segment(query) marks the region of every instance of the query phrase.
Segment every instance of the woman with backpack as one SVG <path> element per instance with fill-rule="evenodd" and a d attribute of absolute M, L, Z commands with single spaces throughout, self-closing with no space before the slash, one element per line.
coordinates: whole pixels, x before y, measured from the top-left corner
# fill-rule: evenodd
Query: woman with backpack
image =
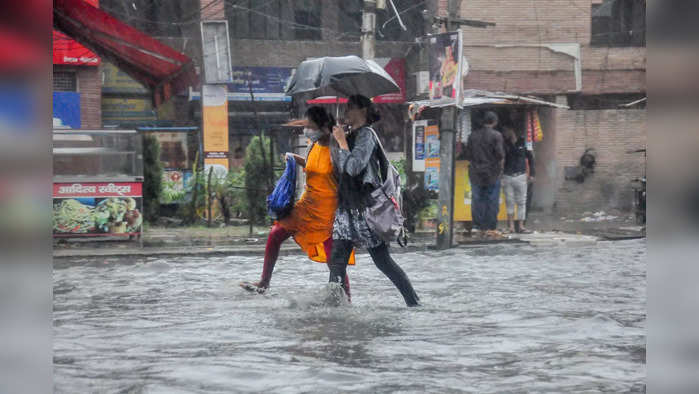
<path fill-rule="evenodd" d="M 408 306 L 417 306 L 419 299 L 405 273 L 390 256 L 388 245 L 368 226 L 365 209 L 371 204 L 369 195 L 382 184 L 381 174 L 380 149 L 376 134 L 370 126 L 380 118 L 370 99 L 361 95 L 352 95 L 348 100 L 345 116 L 351 128 L 347 135 L 342 127 L 337 126 L 333 127 L 333 135 L 339 146 L 338 151 L 333 150 L 333 166 L 337 174 L 339 185 L 339 201 L 333 225 L 333 243 L 332 256 L 329 263 L 330 273 L 329 281 L 339 283 L 346 277 L 346 270 L 351 251 L 356 246 L 363 246 L 367 248 L 376 266 L 391 280 L 401 293 Z"/>
<path fill-rule="evenodd" d="M 315 106 L 309 108 L 306 113 L 304 134 L 312 143 L 306 158 L 292 153 L 285 154 L 294 157 L 297 164 L 304 168 L 306 179 L 304 193 L 287 216 L 275 222 L 268 235 L 261 278 L 258 282 L 242 282 L 240 286 L 247 290 L 262 293 L 269 287 L 274 267 L 277 260 L 282 242 L 291 236 L 311 259 L 317 262 L 327 262 L 333 246 L 332 231 L 333 219 L 338 203 L 337 184 L 331 159 L 331 146 L 336 144 L 331 137 L 331 130 L 335 123 L 334 118 L 321 107 Z M 348 298 L 350 298 L 349 278 L 342 275 L 343 287 Z M 354 255 L 350 264 L 354 263 Z"/>

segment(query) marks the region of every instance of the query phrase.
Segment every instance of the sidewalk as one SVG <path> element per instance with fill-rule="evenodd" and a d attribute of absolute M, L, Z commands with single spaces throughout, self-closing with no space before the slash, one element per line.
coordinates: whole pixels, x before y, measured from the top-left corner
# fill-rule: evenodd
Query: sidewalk
<path fill-rule="evenodd" d="M 67 240 L 54 242 L 53 257 L 57 259 L 64 259 L 106 257 L 153 257 L 180 256 L 263 255 L 269 227 L 255 227 L 251 237 L 247 226 L 234 226 L 210 228 L 202 226 L 193 227 L 150 227 L 144 232 L 142 249 L 139 241 L 115 241 Z M 542 247 L 591 245 L 600 240 L 615 240 L 639 238 L 645 236 L 644 229 L 633 224 L 628 217 L 609 215 L 586 216 L 582 218 L 557 220 L 547 216 L 532 214 L 528 226 L 536 231 L 532 234 L 509 234 L 498 240 L 487 240 L 464 237 L 462 224 L 456 224 L 454 228 L 454 247 L 473 247 L 491 244 L 510 243 L 523 243 Z M 429 250 L 435 247 L 435 235 L 432 229 L 411 234 L 408 246 L 404 248 L 394 244 L 391 249 L 393 253 L 402 253 Z M 299 255 L 303 253 L 294 242 L 283 243 L 279 255 Z"/>

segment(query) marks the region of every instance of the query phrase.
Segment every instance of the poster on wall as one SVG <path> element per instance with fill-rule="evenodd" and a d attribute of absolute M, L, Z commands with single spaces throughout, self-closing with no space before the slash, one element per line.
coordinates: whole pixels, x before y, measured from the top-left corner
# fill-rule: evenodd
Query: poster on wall
<path fill-rule="evenodd" d="M 459 29 L 458 31 L 433 35 L 428 37 L 429 50 L 429 97 L 431 100 L 447 98 L 451 98 L 458 102 L 461 98 L 463 54 L 462 53 L 462 33 Z"/>
<path fill-rule="evenodd" d="M 471 187 L 469 179 L 468 166 L 469 161 L 463 160 L 457 160 L 454 164 L 454 200 L 453 221 L 472 221 L 471 207 L 472 201 Z M 507 216 L 505 202 L 504 194 L 501 189 L 499 199 L 499 210 L 497 218 L 500 221 L 507 220 Z"/>
<path fill-rule="evenodd" d="M 203 92 L 203 134 L 204 156 L 205 171 L 209 172 L 209 168 L 214 168 L 214 173 L 218 176 L 225 176 L 229 168 L 228 161 L 229 146 L 228 137 L 228 119 L 227 96 L 227 90 L 225 85 L 204 85 L 202 90 Z"/>
<path fill-rule="evenodd" d="M 428 120 L 420 120 L 413 122 L 412 128 L 413 154 L 413 162 L 412 167 L 413 171 L 418 172 L 425 171 L 425 132 L 428 124 Z"/>
<path fill-rule="evenodd" d="M 186 197 L 187 188 L 192 186 L 188 183 L 192 177 L 192 170 L 175 170 L 165 169 L 163 173 L 161 184 L 161 193 L 160 200 L 161 204 L 171 204 L 184 202 Z"/>
<path fill-rule="evenodd" d="M 142 215 L 142 184 L 138 182 L 103 182 L 99 183 L 53 183 L 53 233 L 55 237 L 68 236 L 98 236 L 121 235 L 136 235 L 141 233 L 143 220 Z"/>
<path fill-rule="evenodd" d="M 440 158 L 439 153 L 440 149 L 439 130 L 436 120 L 435 122 L 428 122 L 428 125 L 425 129 L 425 168 L 424 181 L 425 189 L 430 190 L 438 191 L 439 187 L 439 178 Z"/>

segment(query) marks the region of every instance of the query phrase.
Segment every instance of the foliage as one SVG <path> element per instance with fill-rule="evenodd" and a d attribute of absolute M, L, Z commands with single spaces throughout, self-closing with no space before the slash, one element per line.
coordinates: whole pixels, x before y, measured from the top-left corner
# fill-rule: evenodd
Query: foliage
<path fill-rule="evenodd" d="M 161 148 L 158 140 L 152 135 L 145 134 L 143 137 L 143 165 L 144 171 L 143 194 L 143 213 L 146 220 L 152 222 L 158 219 L 159 213 L 160 196 L 162 188 L 161 185 L 163 173 L 163 168 L 160 159 Z"/>
<path fill-rule="evenodd" d="M 264 147 L 264 155 L 261 150 L 260 137 L 255 135 L 251 140 L 246 149 L 244 169 L 246 210 L 248 213 L 248 219 L 255 224 L 263 224 L 267 216 L 267 210 L 266 199 L 273 186 L 270 176 L 269 159 L 270 161 L 270 138 L 262 136 L 262 144 Z M 274 167 L 281 166 L 281 162 L 278 158 L 274 158 Z"/>
<path fill-rule="evenodd" d="M 401 184 L 405 186 L 407 183 L 407 176 L 405 170 L 405 160 L 403 157 L 402 159 L 391 161 L 393 165 L 398 171 L 400 176 L 401 182 Z"/>

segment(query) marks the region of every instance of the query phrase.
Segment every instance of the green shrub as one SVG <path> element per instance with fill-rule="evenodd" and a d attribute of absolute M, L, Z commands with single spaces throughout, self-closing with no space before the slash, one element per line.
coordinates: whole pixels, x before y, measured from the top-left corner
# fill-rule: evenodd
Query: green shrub
<path fill-rule="evenodd" d="M 260 137 L 255 135 L 251 140 L 246 149 L 244 169 L 246 212 L 251 223 L 258 224 L 264 224 L 267 219 L 267 212 L 266 199 L 272 188 L 274 180 L 270 179 L 270 138 L 262 136 L 262 140 L 264 148 L 264 155 L 261 150 Z M 278 157 L 274 157 L 274 166 L 280 166 L 281 162 Z M 276 173 L 272 176 L 276 178 Z"/>
<path fill-rule="evenodd" d="M 161 185 L 163 173 L 163 168 L 160 159 L 161 148 L 159 142 L 156 137 L 152 135 L 144 134 L 143 139 L 143 169 L 144 173 L 143 192 L 143 213 L 146 221 L 153 222 L 159 218 L 159 207 L 162 188 Z"/>

